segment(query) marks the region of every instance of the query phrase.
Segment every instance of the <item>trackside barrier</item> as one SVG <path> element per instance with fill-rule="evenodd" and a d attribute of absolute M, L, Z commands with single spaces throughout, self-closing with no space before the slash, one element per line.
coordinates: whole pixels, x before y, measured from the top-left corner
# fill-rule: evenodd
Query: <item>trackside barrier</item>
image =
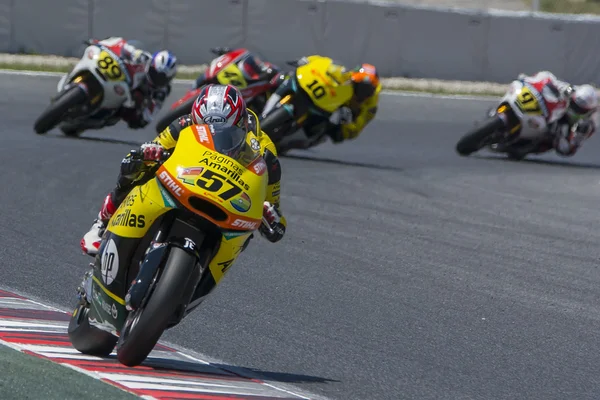
<path fill-rule="evenodd" d="M 328 54 L 350 66 L 365 61 L 377 65 L 384 76 L 508 82 L 521 72 L 529 73 L 546 68 L 575 83 L 590 81 L 600 84 L 600 59 L 596 49 L 600 48 L 600 18 L 591 16 L 575 16 L 505 12 L 438 9 L 385 3 L 371 3 L 336 0 L 97 0 L 0 0 L 0 52 L 24 52 L 79 57 L 83 48 L 80 42 L 89 37 L 100 38 L 113 35 L 140 40 L 152 51 L 167 47 L 176 53 L 182 64 L 204 64 L 213 57 L 208 48 L 216 46 L 245 46 L 280 64 L 287 60 L 314 53 Z"/>

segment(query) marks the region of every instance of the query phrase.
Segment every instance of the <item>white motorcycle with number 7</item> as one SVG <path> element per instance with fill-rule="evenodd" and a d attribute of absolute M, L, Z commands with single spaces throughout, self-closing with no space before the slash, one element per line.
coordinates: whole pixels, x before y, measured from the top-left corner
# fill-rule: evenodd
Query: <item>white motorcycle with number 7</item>
<path fill-rule="evenodd" d="M 534 153 L 539 146 L 551 138 L 548 132 L 551 125 L 561 118 L 568 105 L 567 100 L 549 80 L 545 79 L 532 83 L 521 80 L 516 80 L 511 83 L 507 92 L 496 107 L 489 112 L 487 119 L 461 138 L 456 145 L 456 151 L 462 156 L 467 156 L 485 147 L 489 147 L 492 151 L 506 153 L 510 158 L 521 159 L 528 153 Z M 531 151 L 522 152 L 524 148 L 531 149 Z"/>
<path fill-rule="evenodd" d="M 115 120 L 117 112 L 123 104 L 132 102 L 130 87 L 131 79 L 126 67 L 118 55 L 107 46 L 99 42 L 87 40 L 83 43 L 88 45 L 82 57 L 71 72 L 62 77 L 57 86 L 58 94 L 51 99 L 51 103 L 38 118 L 33 126 L 37 134 L 43 134 L 57 126 L 68 136 L 77 136 L 85 129 L 99 129 L 107 125 L 109 120 Z"/>

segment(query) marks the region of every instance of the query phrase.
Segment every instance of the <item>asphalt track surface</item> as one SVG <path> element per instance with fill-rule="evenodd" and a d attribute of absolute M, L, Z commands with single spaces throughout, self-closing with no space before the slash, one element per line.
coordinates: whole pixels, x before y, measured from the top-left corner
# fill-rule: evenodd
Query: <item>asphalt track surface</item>
<path fill-rule="evenodd" d="M 600 395 L 600 334 L 598 221 L 600 217 L 600 141 L 595 137 L 572 160 L 549 156 L 534 161 L 512 162 L 486 155 L 460 159 L 453 151 L 456 140 L 491 104 L 485 101 L 384 96 L 378 117 L 357 141 L 338 146 L 328 145 L 283 159 L 283 206 L 289 221 L 288 235 L 278 246 L 255 239 L 214 295 L 186 321 L 162 337 L 168 341 L 222 360 L 226 364 L 249 368 L 271 379 L 335 399 L 597 399 Z M 1 75 L 0 117 L 3 122 L 0 237 L 0 285 L 69 310 L 74 301 L 73 293 L 90 259 L 79 252 L 79 240 L 91 223 L 106 192 L 113 186 L 121 159 L 131 147 L 153 137 L 153 129 L 131 132 L 121 126 L 88 134 L 86 139 L 67 139 L 57 132 L 38 137 L 32 130 L 33 121 L 45 107 L 58 79 Z M 180 86 L 169 100 L 173 101 L 183 92 Z"/>

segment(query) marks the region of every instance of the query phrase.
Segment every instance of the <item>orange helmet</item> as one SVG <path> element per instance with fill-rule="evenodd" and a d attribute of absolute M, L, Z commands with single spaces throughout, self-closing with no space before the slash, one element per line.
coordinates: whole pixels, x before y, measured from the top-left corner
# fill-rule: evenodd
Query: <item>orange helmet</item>
<path fill-rule="evenodd" d="M 364 63 L 355 68 L 352 72 L 351 78 L 354 86 L 355 96 L 361 101 L 366 99 L 374 94 L 380 82 L 378 73 L 376 67 L 370 64 Z"/>

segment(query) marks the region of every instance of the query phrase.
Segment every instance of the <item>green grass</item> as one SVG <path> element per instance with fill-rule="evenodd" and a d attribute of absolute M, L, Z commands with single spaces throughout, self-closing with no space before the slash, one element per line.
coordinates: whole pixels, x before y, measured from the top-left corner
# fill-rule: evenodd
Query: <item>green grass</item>
<path fill-rule="evenodd" d="M 555 13 L 589 14 L 600 14 L 600 0 L 540 0 L 540 11 Z M 528 2 L 531 3 L 531 0 Z"/>
<path fill-rule="evenodd" d="M 435 89 L 430 89 L 398 88 L 395 87 L 391 88 L 385 88 L 384 86 L 384 90 L 399 91 L 409 93 L 414 93 L 418 94 L 421 93 L 425 93 L 443 95 L 461 95 L 468 96 L 491 97 L 500 97 L 502 96 L 495 92 L 471 92 L 467 90 L 463 91 L 459 90 Z"/>
<path fill-rule="evenodd" d="M 137 396 L 95 379 L 86 375 L 50 361 L 16 351 L 0 344 L 0 398 L 7 400 L 32 400 L 45 399 L 49 400 L 78 399 L 103 400 L 107 399 L 124 400 L 135 400 Z"/>
<path fill-rule="evenodd" d="M 440 88 L 434 89 L 424 89 L 414 88 L 409 85 L 404 86 L 400 85 L 395 85 L 391 87 L 384 85 L 384 90 L 388 90 L 418 93 L 443 94 L 446 95 L 459 95 L 482 96 L 486 97 L 493 96 L 497 96 L 499 94 L 491 91 L 489 92 L 476 93 L 468 90 L 452 90 Z M 63 73 L 71 71 L 72 66 L 61 66 L 39 65 L 12 63 L 0 63 L 0 70 L 36 71 L 43 72 L 59 72 Z M 187 73 L 183 72 L 177 74 L 176 78 L 181 79 L 196 79 L 198 75 L 197 73 Z"/>

